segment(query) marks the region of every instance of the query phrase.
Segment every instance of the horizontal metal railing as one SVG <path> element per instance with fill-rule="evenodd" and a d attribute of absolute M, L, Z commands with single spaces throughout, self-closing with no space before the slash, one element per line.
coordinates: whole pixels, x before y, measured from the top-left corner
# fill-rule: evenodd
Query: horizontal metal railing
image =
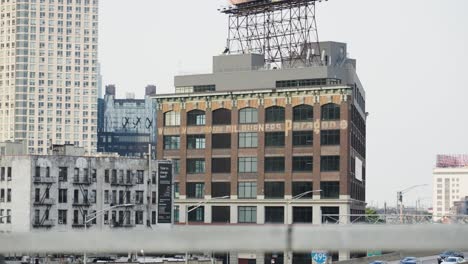
<path fill-rule="evenodd" d="M 449 248 L 455 250 L 468 251 L 468 225 L 447 224 L 447 225 L 422 224 L 420 225 L 288 225 L 272 226 L 267 225 L 257 226 L 156 226 L 139 231 L 83 232 L 62 232 L 0 233 L 0 254 L 6 254 L 26 252 L 37 253 L 75 253 L 80 254 L 84 252 L 95 253 L 124 253 L 143 250 L 148 253 L 178 253 L 187 251 L 196 252 L 223 252 L 227 251 L 250 252 L 272 252 L 285 251 L 308 252 L 316 250 L 339 251 L 337 250 L 354 251 L 381 250 L 386 251 L 398 250 L 431 251 L 439 251 Z"/>

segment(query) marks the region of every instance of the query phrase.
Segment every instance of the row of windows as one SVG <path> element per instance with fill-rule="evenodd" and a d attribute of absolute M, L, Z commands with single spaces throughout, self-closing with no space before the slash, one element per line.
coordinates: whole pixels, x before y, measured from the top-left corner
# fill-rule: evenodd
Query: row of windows
<path fill-rule="evenodd" d="M 144 204 L 144 191 L 133 191 L 133 195 L 131 191 L 104 190 L 104 204 Z M 85 189 L 81 190 L 75 189 L 73 192 L 73 204 L 82 204 L 86 205 L 93 204 L 97 203 L 97 194 L 96 190 L 89 190 Z M 36 188 L 35 191 L 34 200 L 35 204 L 42 204 L 47 203 L 47 199 L 50 199 L 50 190 L 48 189 L 43 190 L 41 194 L 41 188 Z M 58 189 L 58 204 L 68 204 L 68 189 Z M 155 204 L 156 195 L 157 194 L 153 193 L 153 204 Z"/>
<path fill-rule="evenodd" d="M 313 139 L 314 131 L 294 131 L 292 135 L 292 142 L 294 147 L 305 146 L 313 146 Z M 239 148 L 258 148 L 258 133 L 254 132 L 243 132 L 238 134 L 238 140 Z M 286 139 L 285 132 L 265 132 L 265 147 L 284 147 Z M 325 130 L 321 132 L 320 139 L 321 146 L 327 146 L 340 145 L 340 130 Z M 217 149 L 222 149 L 231 148 L 231 134 L 224 133 L 222 134 L 212 134 L 212 148 Z M 198 135 L 187 135 L 187 149 L 206 149 L 206 137 L 203 133 Z M 181 148 L 181 137 L 178 135 L 173 135 L 169 136 L 164 136 L 164 150 L 177 150 Z"/>
<path fill-rule="evenodd" d="M 292 158 L 292 170 L 295 172 L 312 172 L 313 168 L 313 156 L 299 156 Z M 258 157 L 238 157 L 238 173 L 254 173 L 258 171 Z M 264 157 L 264 172 L 285 172 L 285 157 Z M 340 156 L 321 156 L 320 168 L 321 172 L 334 172 L 340 170 Z M 211 163 L 212 166 L 211 173 L 231 173 L 231 158 L 212 158 Z M 191 159 L 187 159 L 187 174 L 195 174 L 206 173 L 206 161 L 202 158 L 193 158 Z"/>
<path fill-rule="evenodd" d="M 274 223 L 281 224 L 285 223 L 285 206 L 265 206 L 264 221 L 266 223 Z M 292 206 L 292 223 L 312 223 L 313 215 L 313 208 L 309 206 Z M 237 223 L 257 223 L 257 206 L 237 206 Z M 229 206 L 211 206 L 211 223 L 229 223 L 231 218 Z M 188 207 L 189 212 L 188 215 L 188 222 L 204 222 L 205 218 L 205 210 L 204 206 L 196 207 Z M 322 222 L 336 222 L 336 217 L 330 215 L 339 215 L 339 207 L 321 207 Z"/>
<path fill-rule="evenodd" d="M 314 115 L 313 106 L 303 104 L 293 108 L 293 121 L 298 122 L 313 121 Z M 273 106 L 265 109 L 265 123 L 279 123 L 285 121 L 285 107 Z M 341 115 L 340 112 L 340 106 L 336 104 L 331 103 L 321 106 L 321 120 L 327 121 L 330 120 L 339 120 Z M 258 109 L 254 108 L 244 108 L 239 111 L 239 124 L 253 124 L 258 123 L 259 118 L 258 115 Z M 231 124 L 231 110 L 223 108 L 212 111 L 213 125 L 224 125 Z M 187 113 L 187 125 L 192 126 L 201 126 L 206 125 L 206 115 L 205 111 L 199 110 L 193 110 Z M 181 120 L 179 112 L 172 111 L 164 113 L 164 126 L 177 126 L 181 125 L 180 120 Z"/>
<path fill-rule="evenodd" d="M 285 182 L 265 182 L 263 187 L 265 199 L 283 199 L 285 194 Z M 292 197 L 300 196 L 299 199 L 311 199 L 313 196 L 313 186 L 312 182 L 292 182 Z M 321 199 L 339 199 L 340 187 L 339 182 L 320 182 L 320 193 Z M 239 182 L 238 185 L 237 195 L 239 199 L 257 199 L 257 182 Z M 203 199 L 205 194 L 205 184 L 201 182 L 190 182 L 186 184 L 187 190 L 187 198 Z M 231 195 L 231 182 L 213 182 L 211 188 L 212 190 L 211 197 L 223 197 Z"/>
<path fill-rule="evenodd" d="M 132 171 L 134 170 L 120 170 L 112 169 L 114 170 L 105 169 L 104 172 L 104 182 L 113 184 L 120 183 L 129 183 L 144 184 L 144 171 L 142 170 Z M 73 181 L 79 183 L 88 183 L 97 181 L 97 169 L 86 169 L 74 168 Z M 35 178 L 47 177 L 45 178 L 51 177 L 51 167 L 45 167 L 35 166 Z M 59 181 L 64 182 L 68 181 L 68 167 L 59 167 L 58 170 Z"/>

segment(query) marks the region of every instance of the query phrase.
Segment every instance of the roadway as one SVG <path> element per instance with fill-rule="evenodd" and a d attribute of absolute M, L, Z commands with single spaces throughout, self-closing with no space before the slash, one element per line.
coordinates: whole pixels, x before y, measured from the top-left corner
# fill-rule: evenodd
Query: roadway
<path fill-rule="evenodd" d="M 429 256 L 421 257 L 417 258 L 421 261 L 421 264 L 438 264 L 437 259 L 438 255 L 432 255 L 434 256 Z M 396 260 L 398 261 L 389 261 L 388 264 L 399 264 L 400 260 Z M 465 257 L 468 258 L 468 252 L 464 252 Z"/>

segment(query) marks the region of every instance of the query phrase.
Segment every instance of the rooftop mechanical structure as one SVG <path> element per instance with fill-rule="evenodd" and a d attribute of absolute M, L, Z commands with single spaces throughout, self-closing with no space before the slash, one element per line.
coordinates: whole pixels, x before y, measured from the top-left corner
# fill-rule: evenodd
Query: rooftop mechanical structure
<path fill-rule="evenodd" d="M 257 53 L 265 55 L 266 64 L 270 67 L 289 68 L 300 67 L 304 67 L 322 64 L 316 20 L 316 0 L 231 0 L 231 6 L 222 9 L 221 12 L 229 16 L 228 36 L 225 54 L 236 54 Z"/>

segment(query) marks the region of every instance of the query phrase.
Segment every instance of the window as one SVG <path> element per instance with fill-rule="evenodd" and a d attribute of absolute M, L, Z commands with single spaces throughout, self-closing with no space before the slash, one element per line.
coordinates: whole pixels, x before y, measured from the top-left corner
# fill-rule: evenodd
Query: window
<path fill-rule="evenodd" d="M 293 214 L 293 220 L 292 218 L 293 223 L 312 223 L 312 207 L 294 207 L 292 208 Z"/>
<path fill-rule="evenodd" d="M 176 150 L 180 149 L 180 136 L 164 136 L 164 149 L 169 150 Z"/>
<path fill-rule="evenodd" d="M 188 222 L 203 222 L 204 220 L 204 206 L 201 206 L 195 209 L 194 208 L 196 207 L 192 206 L 189 206 L 191 207 L 188 207 L 189 212 L 188 215 Z"/>
<path fill-rule="evenodd" d="M 227 149 L 231 148 L 231 134 L 227 134 L 212 134 L 212 148 L 215 149 Z"/>
<path fill-rule="evenodd" d="M 313 186 L 312 182 L 292 182 L 292 196 L 295 197 L 299 198 L 297 199 L 310 199 L 313 197 L 313 193 L 311 191 L 313 190 Z M 301 195 L 307 192 L 310 192 L 310 193 L 303 195 Z M 299 197 L 296 196 L 301 196 Z"/>
<path fill-rule="evenodd" d="M 41 170 L 39 166 L 36 166 L 35 169 L 35 177 L 41 177 Z"/>
<path fill-rule="evenodd" d="M 142 170 L 137 170 L 137 178 L 136 183 L 139 184 L 143 184 L 144 182 L 144 171 Z M 130 182 L 127 178 L 127 182 L 130 183 Z"/>
<path fill-rule="evenodd" d="M 0 202 L 4 202 L 5 200 L 5 190 L 4 189 L 0 189 Z"/>
<path fill-rule="evenodd" d="M 273 106 L 265 109 L 265 122 L 268 123 L 277 123 L 284 122 L 285 120 L 285 110 L 283 107 L 277 106 Z"/>
<path fill-rule="evenodd" d="M 66 205 L 67 201 L 67 189 L 59 189 L 59 203 L 65 203 Z"/>
<path fill-rule="evenodd" d="M 173 168 L 175 175 L 178 175 L 180 172 L 180 159 L 173 159 Z M 156 181 L 155 182 L 156 184 Z"/>
<path fill-rule="evenodd" d="M 4 181 L 5 179 L 5 167 L 1 167 L 0 170 L 0 181 Z"/>
<path fill-rule="evenodd" d="M 66 167 L 59 167 L 59 181 L 64 182 L 65 182 L 69 179 L 67 179 L 68 173 L 68 168 Z"/>
<path fill-rule="evenodd" d="M 164 114 L 164 125 L 167 126 L 180 126 L 180 114 L 179 112 L 171 111 Z"/>
<path fill-rule="evenodd" d="M 266 206 L 265 209 L 265 223 L 284 223 L 284 207 L 278 207 Z"/>
<path fill-rule="evenodd" d="M 255 182 L 239 182 L 238 185 L 238 198 L 241 199 L 256 199 L 257 197 L 257 183 Z"/>
<path fill-rule="evenodd" d="M 180 210 L 178 205 L 174 206 L 174 221 L 175 223 L 179 223 L 179 216 Z"/>
<path fill-rule="evenodd" d="M 67 223 L 67 210 L 58 210 L 58 224 L 61 225 L 66 225 Z"/>
<path fill-rule="evenodd" d="M 339 220 L 339 216 L 340 212 L 339 211 L 339 207 L 321 207 L 322 221 L 322 223 L 337 223 Z"/>
<path fill-rule="evenodd" d="M 136 195 L 135 198 L 136 201 L 134 202 L 137 204 L 143 204 L 144 202 L 144 191 L 136 191 L 135 194 Z M 122 199 L 122 203 L 123 205 L 123 201 Z M 122 195 L 121 198 L 123 198 Z"/>
<path fill-rule="evenodd" d="M 135 214 L 135 224 L 138 225 L 143 225 L 143 211 L 136 211 Z"/>
<path fill-rule="evenodd" d="M 284 157 L 266 157 L 265 160 L 265 172 L 284 172 L 285 163 L 284 161 Z"/>
<path fill-rule="evenodd" d="M 194 174 L 205 173 L 205 160 L 203 159 L 187 159 L 187 173 L 190 174 Z"/>
<path fill-rule="evenodd" d="M 13 168 L 9 167 L 7 169 L 7 181 L 11 181 L 12 179 L 12 169 Z M 50 172 L 50 168 L 48 168 L 49 170 Z"/>
<path fill-rule="evenodd" d="M 313 107 L 309 105 L 299 105 L 293 108 L 293 121 L 297 122 L 312 121 L 313 121 Z"/>
<path fill-rule="evenodd" d="M 4 213 L 4 209 L 0 209 L 0 224 L 1 224 L 5 223 L 3 221 L 4 217 L 3 219 Z"/>
<path fill-rule="evenodd" d="M 156 197 L 156 193 L 154 190 L 152 193 L 151 200 L 152 204 L 156 204 L 157 196 Z"/>
<path fill-rule="evenodd" d="M 226 125 L 231 124 L 231 111 L 227 109 L 223 108 L 215 110 L 212 112 L 213 124 L 214 125 Z"/>
<path fill-rule="evenodd" d="M 322 172 L 326 172 L 339 171 L 340 169 L 340 156 L 322 156 L 321 159 L 321 170 Z"/>
<path fill-rule="evenodd" d="M 230 173 L 231 171 L 231 159 L 229 158 L 213 158 L 212 161 L 212 173 Z"/>
<path fill-rule="evenodd" d="M 331 103 L 329 104 L 323 105 L 321 108 L 321 119 L 326 121 L 329 120 L 339 120 L 340 118 L 340 106 L 336 104 Z"/>
<path fill-rule="evenodd" d="M 109 183 L 109 171 L 107 168 L 105 171 L 104 179 L 105 183 Z"/>
<path fill-rule="evenodd" d="M 204 111 L 200 110 L 194 110 L 187 113 L 187 125 L 192 126 L 201 126 L 205 125 L 206 121 L 206 116 Z"/>
<path fill-rule="evenodd" d="M 7 189 L 7 202 L 11 202 L 12 200 L 12 190 L 11 189 Z"/>
<path fill-rule="evenodd" d="M 265 198 L 268 199 L 273 199 L 284 198 L 284 182 L 265 182 L 264 188 Z"/>
<path fill-rule="evenodd" d="M 285 133 L 283 132 L 268 132 L 266 133 L 265 134 L 265 147 L 284 147 L 285 143 Z"/>
<path fill-rule="evenodd" d="M 321 182 L 320 185 L 321 190 L 322 190 L 321 194 L 321 198 L 324 199 L 338 199 L 340 194 L 339 182 Z"/>
<path fill-rule="evenodd" d="M 305 156 L 301 157 L 293 157 L 293 171 L 296 172 L 312 172 L 313 166 L 313 157 L 311 156 Z"/>
<path fill-rule="evenodd" d="M 238 172 L 241 173 L 253 173 L 257 172 L 257 157 L 239 157 L 238 160 Z"/>
<path fill-rule="evenodd" d="M 239 134 L 239 148 L 257 148 L 258 146 L 258 133 L 252 132 L 242 132 L 240 133 Z"/>
<path fill-rule="evenodd" d="M 325 131 L 321 131 L 321 145 L 340 145 L 340 130 L 323 130 Z"/>
<path fill-rule="evenodd" d="M 312 146 L 313 144 L 313 131 L 294 131 L 292 137 L 293 135 L 293 146 Z"/>
<path fill-rule="evenodd" d="M 212 206 L 212 223 L 229 223 L 230 221 L 230 207 L 228 206 Z"/>
<path fill-rule="evenodd" d="M 156 215 L 156 211 L 152 211 L 151 214 L 151 223 L 152 225 L 156 225 L 157 219 Z"/>
<path fill-rule="evenodd" d="M 256 223 L 257 221 L 257 208 L 254 206 L 239 206 L 238 209 L 238 222 L 241 223 Z"/>
<path fill-rule="evenodd" d="M 187 138 L 187 148 L 190 149 L 205 149 L 205 135 L 188 135 Z"/>
<path fill-rule="evenodd" d="M 190 182 L 188 183 L 187 184 L 187 198 L 193 198 L 200 199 L 204 198 L 204 191 L 205 193 L 204 187 L 204 183 L 199 183 L 201 182 L 196 183 Z"/>
<path fill-rule="evenodd" d="M 229 197 L 230 195 L 230 182 L 212 182 L 211 188 L 212 192 L 212 197 Z"/>
<path fill-rule="evenodd" d="M 109 190 L 105 190 L 104 193 L 104 204 L 109 204 Z"/>
<path fill-rule="evenodd" d="M 239 111 L 239 123 L 242 124 L 247 124 L 258 123 L 258 113 L 257 109 L 253 108 L 244 108 Z"/>

